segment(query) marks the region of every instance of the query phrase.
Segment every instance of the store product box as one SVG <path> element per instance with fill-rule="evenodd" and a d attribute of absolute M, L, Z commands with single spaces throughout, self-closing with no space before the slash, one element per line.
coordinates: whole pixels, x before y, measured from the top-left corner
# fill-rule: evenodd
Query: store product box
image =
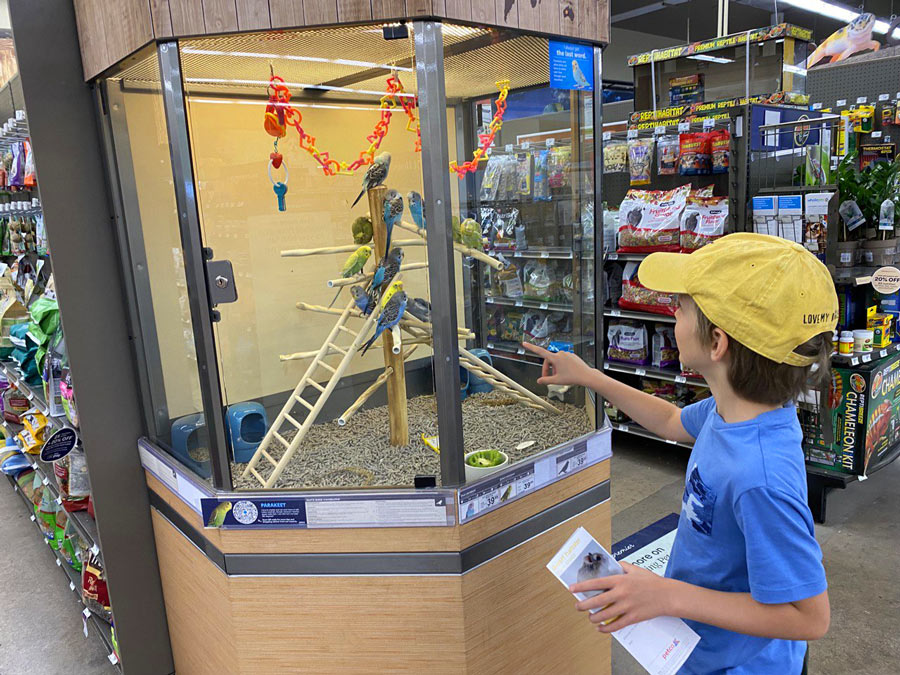
<path fill-rule="evenodd" d="M 804 196 L 804 212 L 805 216 L 803 238 L 803 245 L 824 262 L 825 258 L 827 239 L 828 209 L 834 193 L 830 192 L 809 193 Z"/>
<path fill-rule="evenodd" d="M 876 306 L 871 306 L 867 308 L 867 330 L 874 330 L 873 343 L 873 349 L 879 349 L 888 346 L 891 342 L 891 329 L 893 317 L 887 313 L 879 313 Z"/>
<path fill-rule="evenodd" d="M 838 366 L 832 369 L 832 385 L 829 394 L 829 407 L 818 406 L 819 424 L 832 423 L 834 442 L 829 446 L 825 444 L 820 430 L 811 435 L 809 425 L 805 425 L 804 450 L 808 463 L 843 473 L 864 475 L 868 469 L 900 441 L 900 353 L 857 367 Z"/>
<path fill-rule="evenodd" d="M 779 236 L 794 242 L 802 243 L 803 239 L 804 223 L 803 195 L 780 195 L 778 198 L 778 208 Z"/>
<path fill-rule="evenodd" d="M 754 232 L 761 234 L 765 234 L 779 237 L 777 216 L 778 214 L 777 197 L 773 196 L 756 196 L 752 198 L 752 207 L 754 226 Z"/>

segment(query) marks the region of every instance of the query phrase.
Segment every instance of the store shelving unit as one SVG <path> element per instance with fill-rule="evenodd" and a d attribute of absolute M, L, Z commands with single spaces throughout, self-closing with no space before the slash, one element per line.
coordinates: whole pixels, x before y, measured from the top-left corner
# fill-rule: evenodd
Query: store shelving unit
<path fill-rule="evenodd" d="M 673 445 L 689 449 L 694 447 L 692 443 L 686 443 L 669 439 L 664 439 L 634 422 L 627 422 L 623 423 L 612 423 L 612 428 L 618 431 Z"/>

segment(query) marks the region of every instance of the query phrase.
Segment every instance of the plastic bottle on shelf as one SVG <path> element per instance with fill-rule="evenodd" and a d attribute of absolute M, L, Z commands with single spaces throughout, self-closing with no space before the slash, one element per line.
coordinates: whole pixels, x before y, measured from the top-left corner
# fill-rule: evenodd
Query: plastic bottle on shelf
<path fill-rule="evenodd" d="M 840 336 L 839 347 L 839 354 L 844 355 L 849 355 L 853 353 L 854 347 L 854 337 L 852 332 L 848 331 L 843 331 Z"/>

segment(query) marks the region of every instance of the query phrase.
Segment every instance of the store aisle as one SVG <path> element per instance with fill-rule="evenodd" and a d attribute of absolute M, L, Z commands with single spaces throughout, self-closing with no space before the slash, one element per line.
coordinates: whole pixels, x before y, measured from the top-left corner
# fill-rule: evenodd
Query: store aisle
<path fill-rule="evenodd" d="M 827 636 L 811 645 L 809 673 L 816 675 L 844 675 L 859 671 L 862 658 L 866 675 L 896 675 L 896 654 L 900 652 L 900 638 L 895 629 L 900 617 L 894 558 L 900 545 L 900 462 L 896 462 L 863 482 L 829 494 L 827 524 L 816 526 L 816 536 L 823 550 L 832 612 L 831 627 Z M 614 435 L 611 485 L 613 542 L 620 539 L 679 509 L 684 485 L 684 472 L 689 454 L 688 450 L 656 442 Z M 644 672 L 624 650 L 613 643 L 613 675 L 640 675 Z"/>
<path fill-rule="evenodd" d="M 82 606 L 75 594 L 70 591 L 63 575 L 54 562 L 55 558 L 31 522 L 19 496 L 4 477 L 0 485 L 0 573 L 5 582 L 0 609 L 0 673 L 13 675 L 62 675 L 69 672 L 84 675 L 113 675 L 118 671 L 109 664 L 103 647 L 95 632 L 84 637 L 80 613 Z"/>

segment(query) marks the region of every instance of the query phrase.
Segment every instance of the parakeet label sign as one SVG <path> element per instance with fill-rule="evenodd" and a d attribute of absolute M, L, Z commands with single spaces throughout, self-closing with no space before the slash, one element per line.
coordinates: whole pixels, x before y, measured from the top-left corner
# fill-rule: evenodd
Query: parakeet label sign
<path fill-rule="evenodd" d="M 550 40 L 549 45 L 549 61 L 550 83 L 551 88 L 575 90 L 592 91 L 594 86 L 593 71 L 593 59 L 592 48 L 589 46 Z"/>

